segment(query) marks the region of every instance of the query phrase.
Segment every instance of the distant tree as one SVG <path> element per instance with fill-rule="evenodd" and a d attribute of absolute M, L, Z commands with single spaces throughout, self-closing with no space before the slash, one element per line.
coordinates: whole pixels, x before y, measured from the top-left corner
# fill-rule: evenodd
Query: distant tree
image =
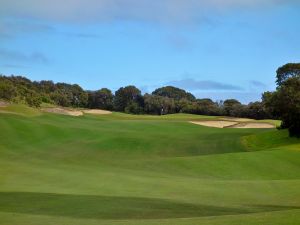
<path fill-rule="evenodd" d="M 33 83 L 34 82 L 32 82 L 28 79 L 24 77 L 20 76 L 11 76 L 9 77 L 5 77 L 8 79 L 14 84 L 14 86 L 18 88 L 19 89 L 28 89 L 32 90 L 36 89 L 36 88 Z"/>
<path fill-rule="evenodd" d="M 282 85 L 283 82 L 287 80 L 287 79 L 292 77 L 296 77 L 300 78 L 300 63 L 288 63 L 278 68 L 277 71 L 276 82 L 278 86 Z"/>
<path fill-rule="evenodd" d="M 79 85 L 75 84 L 71 86 L 71 90 L 72 96 L 71 102 L 72 106 L 81 107 L 86 107 L 88 103 L 88 96 L 87 92 L 84 91 Z"/>
<path fill-rule="evenodd" d="M 88 96 L 87 92 L 82 89 L 79 85 L 75 84 L 74 85 L 63 83 L 57 83 L 56 85 L 56 89 L 50 96 L 53 101 L 57 104 L 63 106 L 83 107 L 86 107 L 88 102 Z"/>
<path fill-rule="evenodd" d="M 187 105 L 182 109 L 182 112 L 187 113 L 197 114 L 202 115 L 220 115 L 220 109 L 217 104 L 210 99 L 197 99 L 197 100 L 193 102 L 189 102 L 189 104 L 185 104 Z"/>
<path fill-rule="evenodd" d="M 111 91 L 112 90 L 110 90 L 106 88 L 103 88 L 97 91 L 92 91 L 88 92 L 88 107 L 93 108 L 103 109 L 108 110 L 112 110 L 113 108 L 113 99 L 114 97 Z"/>
<path fill-rule="evenodd" d="M 137 88 L 134 86 L 125 86 L 127 87 L 122 87 L 115 92 L 114 105 L 114 109 L 117 111 L 122 111 L 124 112 L 126 107 L 127 107 L 132 103 L 134 102 L 138 104 L 139 108 L 143 106 L 143 99 L 141 95 L 141 91 Z"/>
<path fill-rule="evenodd" d="M 124 112 L 131 114 L 142 114 L 144 111 L 143 107 L 135 101 L 132 101 L 125 107 Z"/>
<path fill-rule="evenodd" d="M 277 99 L 275 95 L 277 93 L 273 92 L 271 92 L 267 91 L 269 92 L 264 92 L 262 95 L 262 103 L 267 113 L 267 114 L 271 115 L 272 118 L 276 119 L 280 119 L 280 114 L 276 107 L 277 103 Z"/>
<path fill-rule="evenodd" d="M 228 99 L 223 102 L 223 107 L 224 113 L 226 116 L 230 116 L 235 117 L 241 116 L 243 110 L 243 106 L 238 100 L 234 99 Z"/>
<path fill-rule="evenodd" d="M 175 113 L 176 109 L 175 108 L 175 100 L 170 98 L 156 95 L 145 94 L 144 97 L 144 109 L 145 113 L 149 114 L 153 114 L 157 115 L 166 114 Z"/>
<path fill-rule="evenodd" d="M 259 120 L 262 119 L 271 118 L 271 117 L 267 112 L 265 109 L 264 104 L 261 102 L 250 102 L 246 107 L 246 117 Z"/>
<path fill-rule="evenodd" d="M 207 99 L 199 99 L 198 98 L 197 103 L 199 106 L 200 110 L 200 114 L 207 115 L 211 115 L 215 116 L 216 115 L 220 115 L 220 108 L 219 108 L 217 103 L 213 102 L 211 99 L 205 98 Z"/>
<path fill-rule="evenodd" d="M 282 121 L 281 128 L 288 128 L 289 130 L 290 136 L 295 136 L 300 137 L 300 77 L 291 77 L 284 81 L 278 87 L 276 91 L 271 93 L 270 92 L 264 93 L 263 98 L 264 103 L 268 110 L 276 117 L 280 118 Z"/>
<path fill-rule="evenodd" d="M 12 82 L 8 80 L 3 77 L 0 76 L 0 99 L 3 99 L 8 101 L 12 101 L 17 95 L 17 90 L 14 86 Z"/>
<path fill-rule="evenodd" d="M 167 87 L 163 87 L 159 88 L 152 92 L 152 95 L 156 95 L 164 97 L 172 98 L 176 100 L 186 99 L 190 101 L 192 101 L 196 100 L 195 96 L 194 96 L 190 93 L 185 91 L 185 90 L 171 86 L 165 86 Z"/>
<path fill-rule="evenodd" d="M 4 98 L 4 99 L 17 102 L 26 103 L 31 106 L 37 107 L 43 102 L 55 104 L 62 106 L 86 107 L 88 102 L 88 96 L 87 92 L 82 89 L 79 85 L 75 84 L 74 85 L 63 83 L 56 83 L 56 84 L 51 81 L 32 81 L 24 77 L 20 76 L 0 76 L 0 98 Z"/>
<path fill-rule="evenodd" d="M 57 89 L 57 88 L 53 81 L 49 81 L 43 80 L 39 82 L 34 82 L 35 86 L 42 92 L 47 94 L 52 93 Z"/>
<path fill-rule="evenodd" d="M 68 94 L 61 90 L 56 90 L 55 92 L 51 93 L 50 92 L 50 97 L 53 102 L 58 105 L 62 106 L 67 107 L 71 106 L 71 97 L 67 95 Z"/>
<path fill-rule="evenodd" d="M 28 105 L 32 107 L 36 107 L 36 108 L 40 107 L 40 106 L 42 102 L 41 97 L 39 94 L 34 91 L 28 91 L 27 96 L 26 94 L 25 100 Z"/>
<path fill-rule="evenodd" d="M 177 112 L 186 113 L 186 109 L 191 107 L 192 105 L 192 101 L 189 100 L 185 98 L 183 98 L 179 100 L 174 100 L 175 104 L 175 112 Z"/>

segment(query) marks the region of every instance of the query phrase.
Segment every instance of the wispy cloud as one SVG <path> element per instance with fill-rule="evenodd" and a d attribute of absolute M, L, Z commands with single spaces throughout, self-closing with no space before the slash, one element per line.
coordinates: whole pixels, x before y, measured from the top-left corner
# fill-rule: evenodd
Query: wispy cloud
<path fill-rule="evenodd" d="M 46 23 L 37 22 L 30 20 L 21 19 L 13 20 L 1 20 L 1 16 L 0 18 L 0 38 L 4 38 L 9 39 L 13 38 L 18 37 L 21 35 L 32 35 L 33 33 L 38 34 L 48 35 L 50 34 L 55 35 L 59 35 L 74 38 L 84 38 L 88 39 L 95 38 L 101 38 L 101 36 L 97 34 L 80 32 L 81 33 L 75 32 L 66 32 L 56 28 L 53 26 Z"/>
<path fill-rule="evenodd" d="M 230 91 L 219 92 L 214 91 L 216 92 L 194 92 L 193 94 L 198 98 L 210 98 L 216 101 L 230 99 L 236 99 L 242 102 L 242 103 L 247 104 L 250 102 L 261 101 L 261 93 L 256 92 L 252 92 Z"/>
<path fill-rule="evenodd" d="M 27 66 L 14 64 L 5 64 L 1 67 L 8 68 L 18 69 L 29 68 Z"/>
<path fill-rule="evenodd" d="M 170 44 L 172 48 L 176 49 L 178 51 L 187 51 L 192 50 L 193 45 L 192 41 L 188 39 L 188 38 L 181 34 L 179 34 L 175 32 L 171 33 L 173 34 L 168 35 L 166 41 Z"/>
<path fill-rule="evenodd" d="M 47 33 L 51 32 L 51 33 L 55 32 L 55 28 L 49 25 L 40 23 L 30 22 L 22 20 L 10 21 L 4 20 L 0 20 L 0 37 L 5 38 L 12 38 L 18 35 L 23 34 L 42 33 Z"/>
<path fill-rule="evenodd" d="M 185 89 L 189 90 L 190 91 L 212 90 L 234 90 L 239 91 L 243 90 L 243 88 L 235 85 L 218 82 L 209 80 L 204 80 L 200 81 L 192 79 L 181 79 L 183 80 L 179 80 L 168 82 L 167 85 L 170 85 Z"/>
<path fill-rule="evenodd" d="M 14 61 L 29 62 L 48 63 L 49 61 L 48 59 L 43 53 L 39 52 L 34 52 L 30 54 L 25 54 L 21 52 L 17 51 L 10 50 L 2 48 L 0 48 L 0 58 L 1 60 L 10 61 Z"/>
<path fill-rule="evenodd" d="M 266 88 L 267 86 L 267 85 L 259 81 L 255 80 L 253 80 L 249 81 L 249 82 L 251 86 L 251 87 L 256 88 Z"/>
<path fill-rule="evenodd" d="M 61 33 L 65 35 L 65 36 L 77 38 L 92 39 L 96 39 L 101 38 L 101 36 L 96 34 L 86 33 Z"/>
<path fill-rule="evenodd" d="M 153 22 L 172 22 L 177 21 L 183 22 L 200 19 L 207 11 L 221 11 L 239 8 L 248 9 L 258 7 L 258 8 L 281 4 L 298 3 L 300 2 L 297 0 L 213 0 L 163 0 L 158 1 L 148 0 L 67 0 L 63 1 L 59 0 L 45 0 L 41 1 L 31 0 L 0 0 L 0 15 L 6 16 L 25 17 L 43 19 L 57 20 L 71 22 L 69 21 L 83 22 L 90 21 L 125 20 L 147 20 Z"/>

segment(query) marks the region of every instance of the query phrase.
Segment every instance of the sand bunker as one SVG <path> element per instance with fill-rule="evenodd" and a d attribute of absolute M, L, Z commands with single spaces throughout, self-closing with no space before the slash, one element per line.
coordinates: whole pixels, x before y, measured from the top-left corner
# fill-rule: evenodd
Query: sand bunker
<path fill-rule="evenodd" d="M 65 115 L 76 116 L 82 116 L 83 114 L 83 112 L 78 110 L 72 110 L 61 108 L 46 108 L 42 109 L 42 111 L 49 112 L 49 113 L 53 113 Z"/>
<path fill-rule="evenodd" d="M 63 108 L 55 107 L 57 108 L 45 108 L 41 110 L 45 112 L 46 112 L 59 114 L 73 116 L 81 116 L 85 113 L 87 114 L 100 115 L 104 115 L 111 114 L 112 112 L 104 110 L 95 109 L 89 110 L 74 110 Z"/>
<path fill-rule="evenodd" d="M 243 122 L 256 121 L 253 119 L 245 118 L 241 118 L 229 117 L 222 117 L 219 119 L 229 121 L 239 122 Z"/>
<path fill-rule="evenodd" d="M 198 125 L 200 125 L 210 127 L 222 128 L 235 125 L 237 124 L 237 122 L 225 121 L 220 120 L 218 121 L 191 121 L 191 123 Z"/>
<path fill-rule="evenodd" d="M 253 122 L 249 123 L 239 123 L 235 125 L 228 127 L 231 128 L 274 128 L 276 127 L 272 124 L 268 123 L 258 123 Z"/>
<path fill-rule="evenodd" d="M 93 109 L 91 110 L 84 110 L 83 112 L 87 114 L 101 115 L 105 115 L 113 113 L 110 111 L 97 109 Z"/>
<path fill-rule="evenodd" d="M 274 128 L 276 127 L 272 124 L 268 123 L 248 122 L 240 122 L 230 121 L 220 120 L 217 120 L 213 121 L 189 121 L 194 124 L 199 125 L 210 127 L 221 128 L 258 128 L 262 129 L 265 128 Z"/>

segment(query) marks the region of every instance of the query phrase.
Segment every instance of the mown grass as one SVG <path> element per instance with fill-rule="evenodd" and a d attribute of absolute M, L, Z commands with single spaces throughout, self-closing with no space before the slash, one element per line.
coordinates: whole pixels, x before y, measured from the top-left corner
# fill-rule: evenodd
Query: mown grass
<path fill-rule="evenodd" d="M 290 225 L 300 224 L 300 140 L 289 138 L 287 132 L 273 129 L 222 129 L 203 127 L 188 123 L 189 120 L 216 119 L 197 115 L 179 114 L 163 116 L 138 116 L 115 113 L 110 115 L 74 117 L 44 113 L 22 106 L 14 106 L 5 110 L 19 114 L 0 113 L 0 224 L 6 225 L 69 224 L 81 225 L 94 224 L 206 224 L 235 225 L 239 224 Z"/>

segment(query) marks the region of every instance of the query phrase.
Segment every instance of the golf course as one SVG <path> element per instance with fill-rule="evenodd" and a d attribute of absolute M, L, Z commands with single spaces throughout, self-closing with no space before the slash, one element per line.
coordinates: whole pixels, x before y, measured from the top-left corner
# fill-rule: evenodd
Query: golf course
<path fill-rule="evenodd" d="M 287 130 L 278 130 L 274 128 L 261 129 L 214 128 L 193 123 L 190 121 L 219 121 L 219 117 L 184 114 L 173 114 L 161 116 L 141 115 L 131 115 L 123 113 L 114 113 L 101 115 L 84 113 L 80 116 L 74 116 L 51 113 L 23 105 L 13 104 L 0 108 L 0 225 L 166 225 L 293 225 L 300 224 L 300 139 L 289 137 Z M 277 126 L 281 121 L 255 121 L 255 123 L 265 122 Z"/>

